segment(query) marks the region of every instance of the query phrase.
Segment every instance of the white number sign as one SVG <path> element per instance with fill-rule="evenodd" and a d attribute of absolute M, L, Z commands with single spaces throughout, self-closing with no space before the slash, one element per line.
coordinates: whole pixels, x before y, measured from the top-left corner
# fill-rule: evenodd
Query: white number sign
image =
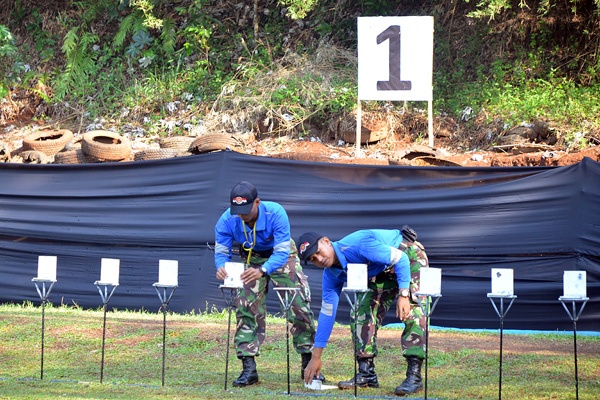
<path fill-rule="evenodd" d="M 432 101 L 433 25 L 433 16 L 415 16 L 413 17 L 357 17 L 358 47 L 358 100 L 423 101 Z"/>

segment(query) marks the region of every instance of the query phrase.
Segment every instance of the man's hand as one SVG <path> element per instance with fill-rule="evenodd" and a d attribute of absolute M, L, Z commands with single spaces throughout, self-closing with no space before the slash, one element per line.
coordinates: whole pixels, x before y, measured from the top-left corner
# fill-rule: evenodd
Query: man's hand
<path fill-rule="evenodd" d="M 306 384 L 311 384 L 314 377 L 319 375 L 321 371 L 322 365 L 321 359 L 321 355 L 323 351 L 323 348 L 313 348 L 311 359 L 304 371 L 304 380 Z"/>
<path fill-rule="evenodd" d="M 406 297 L 399 296 L 397 301 L 396 308 L 396 316 L 402 321 L 406 320 L 409 316 L 411 309 L 409 299 L 410 298 Z"/>
<path fill-rule="evenodd" d="M 248 268 L 240 275 L 241 279 L 245 285 L 249 284 L 263 277 L 263 272 L 258 268 Z"/>
<path fill-rule="evenodd" d="M 222 280 L 224 281 L 228 276 L 228 275 L 224 266 L 222 266 L 218 268 L 216 273 L 216 277 L 218 280 Z"/>

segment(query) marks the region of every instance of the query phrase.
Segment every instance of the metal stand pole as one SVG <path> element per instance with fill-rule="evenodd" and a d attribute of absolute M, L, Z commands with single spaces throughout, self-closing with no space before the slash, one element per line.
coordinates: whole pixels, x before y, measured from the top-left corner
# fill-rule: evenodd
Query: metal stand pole
<path fill-rule="evenodd" d="M 501 400 L 502 396 L 502 364 L 503 356 L 502 358 L 503 346 L 503 323 L 505 315 L 507 314 L 517 296 L 513 295 L 504 296 L 498 295 L 494 295 L 489 293 L 487 295 L 491 302 L 496 312 L 500 319 L 500 342 L 499 365 L 499 400 Z M 505 311 L 504 309 L 504 299 L 510 299 L 510 302 Z M 495 303 L 494 298 L 500 298 L 500 308 L 499 310 Z"/>
<path fill-rule="evenodd" d="M 42 301 L 42 314 L 41 337 L 41 358 L 40 375 L 40 379 L 43 380 L 44 370 L 44 353 L 45 331 L 45 306 L 49 295 L 53 287 L 55 280 L 49 280 L 45 279 L 33 278 L 32 280 L 34 283 L 39 296 Z M 46 289 L 46 283 L 50 283 L 49 289 Z M 41 284 L 41 290 L 40 288 L 39 284 Z"/>
<path fill-rule="evenodd" d="M 169 303 L 177 286 L 173 285 L 165 285 L 158 283 L 154 283 L 153 285 L 155 288 L 159 298 L 162 304 L 161 307 L 163 314 L 163 337 L 162 360 L 162 385 L 164 388 L 165 380 L 165 364 L 166 342 L 166 316 L 168 303 Z M 168 293 L 168 289 L 171 289 L 170 293 Z"/>
<path fill-rule="evenodd" d="M 106 323 L 107 305 L 115 290 L 118 284 L 106 283 L 102 283 L 96 280 L 95 284 L 100 294 L 103 304 L 103 310 L 104 314 L 103 321 L 102 349 L 101 356 L 101 370 L 100 383 L 103 383 L 104 360 L 105 356 L 105 345 Z M 110 293 L 108 290 L 109 285 L 111 288 Z"/>
<path fill-rule="evenodd" d="M 239 287 L 235 287 L 223 285 L 218 286 L 221 290 L 226 306 L 228 310 L 228 325 L 227 336 L 226 359 L 225 373 L 224 386 L 224 390 L 227 390 L 228 370 L 229 357 L 230 347 L 230 338 L 231 316 L 232 310 L 236 296 L 237 298 Z M 229 298 L 225 294 L 225 289 L 229 289 Z"/>
<path fill-rule="evenodd" d="M 428 386 L 428 360 L 429 338 L 429 329 L 430 317 L 434 310 L 439 300 L 442 296 L 441 294 L 426 294 L 418 292 L 414 294 L 417 296 L 417 302 L 426 318 L 426 328 L 425 332 L 426 336 L 425 344 L 426 342 L 425 351 L 425 376 L 424 395 L 424 399 L 427 400 Z M 425 302 L 423 303 L 419 297 L 424 297 Z"/>
<path fill-rule="evenodd" d="M 586 304 L 589 299 L 588 297 L 582 298 L 570 298 L 562 296 L 558 298 L 562 304 L 565 310 L 573 322 L 574 346 L 574 361 L 575 371 L 576 393 L 576 400 L 580 399 L 579 398 L 578 383 L 578 369 L 577 346 L 576 323 L 580 316 Z M 576 302 L 583 302 L 578 313 L 576 310 Z M 572 313 L 568 308 L 564 302 L 572 302 Z"/>
<path fill-rule="evenodd" d="M 284 314 L 286 319 L 286 345 L 287 367 L 287 394 L 290 395 L 291 394 L 290 387 L 290 359 L 289 336 L 289 311 L 298 292 L 299 294 L 300 288 L 296 287 L 275 287 L 274 289 L 284 310 Z M 286 293 L 283 297 L 281 293 L 282 292 Z M 289 297 L 291 292 L 291 298 Z"/>
<path fill-rule="evenodd" d="M 342 288 L 343 292 L 350 305 L 353 321 L 354 326 L 353 345 L 354 367 L 354 397 L 357 397 L 357 387 L 356 383 L 357 367 L 356 346 L 357 348 L 357 324 L 358 310 L 359 306 L 363 301 L 369 289 L 361 290 Z M 351 299 L 348 293 L 353 293 L 353 298 Z M 362 294 L 359 301 L 358 294 Z"/>

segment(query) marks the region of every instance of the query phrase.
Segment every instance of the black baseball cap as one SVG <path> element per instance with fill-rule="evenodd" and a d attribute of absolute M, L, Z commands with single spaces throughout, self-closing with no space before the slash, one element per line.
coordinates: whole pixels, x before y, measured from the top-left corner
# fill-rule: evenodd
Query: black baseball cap
<path fill-rule="evenodd" d="M 259 196 L 255 187 L 252 183 L 246 181 L 242 181 L 235 185 L 231 191 L 230 200 L 230 215 L 249 214 L 252 209 L 253 204 L 254 200 Z"/>
<path fill-rule="evenodd" d="M 301 235 L 298 241 L 298 253 L 301 260 L 303 260 L 305 265 L 307 261 L 318 249 L 318 243 L 320 239 L 324 236 L 316 232 L 308 232 Z"/>

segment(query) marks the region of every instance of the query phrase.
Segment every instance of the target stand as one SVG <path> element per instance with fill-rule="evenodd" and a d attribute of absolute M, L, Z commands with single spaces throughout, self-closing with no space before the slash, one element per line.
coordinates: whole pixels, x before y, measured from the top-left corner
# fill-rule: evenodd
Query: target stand
<path fill-rule="evenodd" d="M 300 292 L 300 288 L 296 287 L 275 287 L 274 289 L 284 310 L 286 321 L 286 346 L 287 368 L 287 394 L 290 395 L 291 394 L 290 387 L 290 357 L 289 334 L 289 311 L 292 305 L 294 300 L 299 292 Z"/>
<path fill-rule="evenodd" d="M 45 332 L 45 306 L 47 302 L 48 297 L 53 287 L 57 280 L 46 279 L 42 278 L 33 278 L 32 280 L 34 283 L 38 294 L 41 300 L 42 312 L 41 339 L 41 358 L 40 375 L 40 379 L 43 380 L 44 374 L 44 354 Z M 50 286 L 46 287 L 47 283 Z"/>
<path fill-rule="evenodd" d="M 105 356 L 105 347 L 106 325 L 107 305 L 115 290 L 119 283 L 109 283 L 97 281 L 93 283 L 97 288 L 100 294 L 103 305 L 103 329 L 101 351 L 101 366 L 100 383 L 103 383 L 104 364 Z"/>
<path fill-rule="evenodd" d="M 426 343 L 425 350 L 425 374 L 424 395 L 424 399 L 427 400 L 428 398 L 428 360 L 429 338 L 429 330 L 430 318 L 438 302 L 442 295 L 438 293 L 434 294 L 425 293 L 417 292 L 415 294 L 417 302 L 423 313 L 426 318 L 425 343 Z"/>
<path fill-rule="evenodd" d="M 499 362 L 499 391 L 498 396 L 499 400 L 501 400 L 502 396 L 502 382 L 503 342 L 503 325 L 504 319 L 506 315 L 510 309 L 514 301 L 518 297 L 515 295 L 499 295 L 488 293 L 487 296 L 490 300 L 496 312 L 500 319 L 500 339 Z M 505 310 L 504 303 L 505 300 L 510 300 Z M 499 299 L 499 308 L 496 304 L 495 299 Z"/>
<path fill-rule="evenodd" d="M 579 398 L 578 366 L 577 349 L 577 331 L 576 324 L 585 306 L 589 299 L 588 297 L 576 298 L 561 296 L 558 300 L 560 301 L 573 323 L 574 352 L 574 363 L 576 394 L 576 400 L 580 399 Z M 578 301 L 582 303 L 580 307 L 579 311 L 577 311 L 577 305 Z M 567 307 L 567 303 L 571 303 L 572 308 L 571 310 Z"/>
<path fill-rule="evenodd" d="M 160 301 L 161 301 L 161 307 L 163 315 L 163 319 L 162 352 L 162 386 L 164 387 L 165 383 L 166 345 L 166 320 L 167 308 L 170 301 L 174 293 L 177 288 L 177 285 L 169 285 L 158 282 L 153 284 L 154 289 L 155 288 Z"/>
<path fill-rule="evenodd" d="M 228 324 L 227 335 L 226 358 L 225 371 L 224 386 L 224 390 L 227 390 L 228 371 L 229 359 L 230 348 L 231 330 L 231 316 L 232 312 L 238 292 L 241 287 L 239 286 L 224 285 L 220 285 L 219 287 L 222 293 L 228 312 Z M 225 293 L 228 292 L 228 294 Z"/>
<path fill-rule="evenodd" d="M 358 310 L 359 306 L 364 300 L 369 289 L 352 289 L 346 287 L 342 289 L 344 294 L 350 305 L 350 310 L 352 314 L 353 324 L 353 349 L 352 347 L 354 362 L 354 378 L 355 380 L 358 371 L 356 352 L 357 338 L 356 340 L 357 331 L 356 333 L 357 324 Z M 357 386 L 355 381 L 353 387 L 354 385 L 354 397 L 357 397 Z"/>

